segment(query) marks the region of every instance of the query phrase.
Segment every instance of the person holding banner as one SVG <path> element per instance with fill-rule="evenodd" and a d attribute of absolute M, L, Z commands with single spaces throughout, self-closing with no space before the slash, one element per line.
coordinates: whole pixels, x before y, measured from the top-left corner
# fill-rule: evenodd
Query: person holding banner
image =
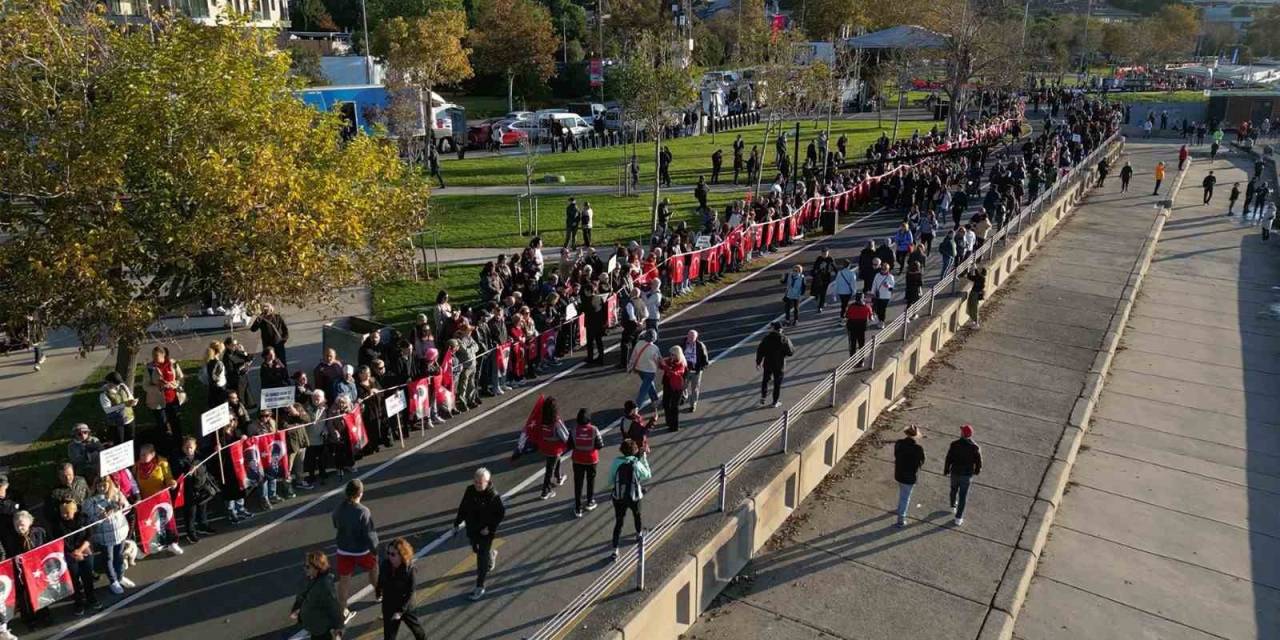
<path fill-rule="evenodd" d="M 197 439 L 189 436 L 183 439 L 181 454 L 174 462 L 174 468 L 183 479 L 182 486 L 182 517 L 187 533 L 186 538 L 189 543 L 197 543 L 202 535 L 210 535 L 215 532 L 208 520 L 207 504 L 220 493 L 220 489 L 207 469 L 197 457 Z"/>
<path fill-rule="evenodd" d="M 246 491 L 248 483 L 245 475 L 243 455 L 243 445 L 231 446 L 245 440 L 246 436 L 236 428 L 235 423 L 231 422 L 219 429 L 218 434 L 220 465 L 224 475 L 222 479 L 222 497 L 225 501 L 229 520 L 233 526 L 254 516 L 245 506 Z"/>
<path fill-rule="evenodd" d="M 102 607 L 95 594 L 94 586 L 96 575 L 94 571 L 94 556 L 90 539 L 90 521 L 86 514 L 80 511 L 76 503 L 68 500 L 59 505 L 59 518 L 50 525 L 53 538 L 63 538 L 65 562 L 71 575 L 74 592 L 76 617 L 83 616 L 87 608 L 93 611 L 100 611 Z"/>
<path fill-rule="evenodd" d="M 96 480 L 94 494 L 85 502 L 84 513 L 91 522 L 97 523 L 91 530 L 91 540 L 104 559 L 104 567 L 110 591 L 117 596 L 123 594 L 125 588 L 132 588 L 137 586 L 125 576 L 124 555 L 124 544 L 130 534 L 130 526 L 125 514 L 130 504 L 110 477 L 103 477 Z"/>

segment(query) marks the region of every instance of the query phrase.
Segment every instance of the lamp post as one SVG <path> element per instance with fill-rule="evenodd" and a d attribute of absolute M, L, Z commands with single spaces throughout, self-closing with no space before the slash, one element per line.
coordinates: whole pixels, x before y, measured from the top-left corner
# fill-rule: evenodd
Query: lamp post
<path fill-rule="evenodd" d="M 373 65 L 370 53 L 371 43 L 369 39 L 366 2 L 361 0 L 361 7 L 362 21 L 364 40 L 364 45 L 366 80 L 366 84 L 373 84 Z"/>

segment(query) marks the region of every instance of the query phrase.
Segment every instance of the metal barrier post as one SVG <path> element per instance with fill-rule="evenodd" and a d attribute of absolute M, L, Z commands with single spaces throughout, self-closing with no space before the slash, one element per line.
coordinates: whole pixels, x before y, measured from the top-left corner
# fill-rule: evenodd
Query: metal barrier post
<path fill-rule="evenodd" d="M 830 383 L 831 384 L 830 405 L 833 409 L 836 405 L 836 395 L 837 375 L 836 371 L 833 370 Z"/>
<path fill-rule="evenodd" d="M 928 314 L 932 317 L 934 314 L 934 306 L 936 298 L 936 292 L 934 288 L 929 288 L 929 309 Z"/>
<path fill-rule="evenodd" d="M 645 532 L 642 531 L 637 534 L 637 552 L 638 556 L 637 575 L 637 589 L 641 591 L 645 591 L 645 554 L 646 556 Z"/>
<path fill-rule="evenodd" d="M 719 471 L 719 506 L 718 511 L 722 513 L 725 511 L 727 486 L 727 468 L 725 464 L 721 464 Z"/>
<path fill-rule="evenodd" d="M 871 342 L 871 351 L 869 357 L 869 369 L 874 370 L 875 368 L 876 347 L 878 342 L 879 332 L 873 338 Z"/>
<path fill-rule="evenodd" d="M 910 310 L 911 304 L 904 309 L 903 314 L 903 320 L 902 341 L 905 343 L 907 339 L 910 319 L 908 315 L 907 315 Z"/>
<path fill-rule="evenodd" d="M 783 415 L 782 442 L 782 453 L 786 454 L 789 448 L 789 410 L 784 410 Z"/>

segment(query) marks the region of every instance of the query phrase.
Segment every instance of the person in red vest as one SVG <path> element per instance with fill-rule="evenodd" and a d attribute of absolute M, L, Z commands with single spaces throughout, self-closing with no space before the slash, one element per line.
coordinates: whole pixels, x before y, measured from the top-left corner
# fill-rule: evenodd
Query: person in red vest
<path fill-rule="evenodd" d="M 1179 150 L 1178 155 L 1179 164 L 1178 165 L 1178 169 L 1179 171 L 1183 170 L 1186 162 L 1189 156 L 1189 152 L 1186 145 L 1182 145 Z"/>
<path fill-rule="evenodd" d="M 547 397 L 544 401 L 542 409 L 542 417 L 539 423 L 537 445 L 539 450 L 545 457 L 545 469 L 541 495 L 542 500 L 550 499 L 556 494 L 552 489 L 553 478 L 556 486 L 562 485 L 565 480 L 561 471 L 560 458 L 568 449 L 570 434 L 559 416 L 557 403 L 554 397 Z"/>
<path fill-rule="evenodd" d="M 596 426 L 592 424 L 591 415 L 585 408 L 580 408 L 577 414 L 575 427 L 572 436 L 572 455 L 575 494 L 574 509 L 574 516 L 580 519 L 584 515 L 583 492 L 585 478 L 585 511 L 593 511 L 597 506 L 594 490 L 597 465 L 599 461 L 599 452 L 604 446 L 602 435 Z"/>

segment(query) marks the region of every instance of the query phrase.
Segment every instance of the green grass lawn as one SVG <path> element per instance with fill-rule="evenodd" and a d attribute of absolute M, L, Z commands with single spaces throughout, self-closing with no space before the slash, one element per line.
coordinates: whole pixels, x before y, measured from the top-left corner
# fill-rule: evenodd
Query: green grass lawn
<path fill-rule="evenodd" d="M 742 134 L 746 145 L 745 155 L 749 155 L 752 145 L 760 146 L 771 166 L 773 161 L 773 147 L 776 129 L 765 139 L 765 125 L 761 123 L 712 136 L 708 135 L 672 139 L 665 142 L 673 154 L 672 177 L 678 183 L 693 183 L 699 175 L 709 175 L 711 167 L 710 155 L 718 148 L 724 149 L 724 167 L 732 172 L 732 142 L 737 134 Z M 625 161 L 624 153 L 629 154 L 631 148 L 613 147 L 575 152 L 539 155 L 534 174 L 536 180 L 548 174 L 563 175 L 567 184 L 611 185 L 618 183 Z M 517 155 L 459 160 L 443 157 L 442 170 L 450 186 L 523 185 L 525 180 L 523 155 Z M 850 155 L 860 155 L 883 131 L 874 120 L 833 120 L 831 137 L 833 142 L 842 134 L 848 135 Z M 655 170 L 652 142 L 635 147 L 640 166 L 641 183 L 651 180 Z M 803 159 L 807 143 L 825 129 L 825 121 L 801 120 L 800 152 Z M 899 136 L 909 136 L 914 129 L 927 130 L 936 123 L 931 120 L 903 120 L 899 128 Z M 786 124 L 789 146 L 793 146 L 794 120 Z M 884 130 L 892 131 L 892 121 L 890 117 Z"/>
<path fill-rule="evenodd" d="M 1173 91 L 1122 92 L 1107 94 L 1108 100 L 1124 103 L 1136 104 L 1147 103 L 1194 103 L 1207 100 L 1202 91 L 1188 90 Z"/>
<path fill-rule="evenodd" d="M 443 248 L 472 247 L 495 247 L 512 248 L 524 246 L 529 237 L 517 234 L 515 198 L 511 196 L 433 196 L 430 200 L 429 220 L 432 227 L 440 232 L 439 244 Z M 646 239 L 650 230 L 651 184 L 645 189 L 642 194 L 630 197 L 601 194 L 578 196 L 579 207 L 590 203 L 594 213 L 593 244 L 599 246 L 621 241 Z M 539 230 L 548 248 L 563 243 L 563 213 L 568 201 L 567 196 L 539 196 Z M 673 219 L 700 223 L 696 210 L 696 201 L 691 192 L 664 192 L 663 197 L 669 197 L 674 208 Z M 732 199 L 740 197 L 746 190 L 746 184 L 735 187 L 722 184 L 714 186 L 708 199 L 709 205 L 720 210 Z"/>
<path fill-rule="evenodd" d="M 372 309 L 374 319 L 385 324 L 396 325 L 406 332 L 418 313 L 426 313 L 433 307 L 437 293 L 441 290 L 449 291 L 451 303 L 455 306 L 474 304 L 479 300 L 478 289 L 480 266 L 473 264 L 442 265 L 440 278 L 424 279 L 416 281 L 407 279 L 384 282 L 374 285 L 372 289 Z"/>
<path fill-rule="evenodd" d="M 24 451 L 6 456 L 0 463 L 8 467 L 8 475 L 15 492 L 21 492 L 23 504 L 33 504 L 44 497 L 54 485 L 57 466 L 66 460 L 71 426 L 81 422 L 90 425 L 94 434 L 105 441 L 116 440 L 115 430 L 106 428 L 104 415 L 98 400 L 102 380 L 113 367 L 103 366 L 96 369 L 72 395 L 68 404 L 45 432 Z M 179 362 L 185 376 L 184 388 L 189 397 L 180 414 L 185 434 L 193 433 L 206 404 L 206 390 L 199 378 L 200 363 L 193 360 Z M 144 365 L 139 364 L 135 392 L 140 404 L 135 408 L 136 425 L 143 430 L 153 425 L 151 413 L 142 405 L 146 398 L 140 387 L 145 375 Z M 92 484 L 93 478 L 85 478 Z"/>

